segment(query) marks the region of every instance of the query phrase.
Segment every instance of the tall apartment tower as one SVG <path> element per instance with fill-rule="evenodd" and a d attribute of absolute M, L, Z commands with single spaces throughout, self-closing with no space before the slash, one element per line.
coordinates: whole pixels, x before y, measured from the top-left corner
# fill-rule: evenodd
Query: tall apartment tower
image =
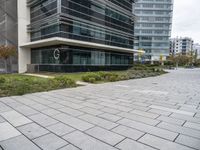
<path fill-rule="evenodd" d="M 133 29 L 135 17 L 132 11 L 133 0 L 73 0 L 18 0 L 18 28 L 19 58 L 19 72 L 22 73 L 28 71 L 49 71 L 60 72 L 104 70 L 117 69 L 124 69 L 131 66 L 133 62 L 133 53 L 138 51 L 133 49 L 134 42 L 133 37 L 134 33 L 134 29 Z"/>
<path fill-rule="evenodd" d="M 136 17 L 135 30 L 135 38 L 134 49 L 141 49 L 145 51 L 146 52 L 144 56 L 145 61 L 157 61 L 159 60 L 161 56 L 165 59 L 169 54 L 169 47 L 170 43 L 169 39 L 171 35 L 172 22 L 173 6 L 173 0 L 136 0 L 134 12 L 137 18 Z"/>
<path fill-rule="evenodd" d="M 18 46 L 18 42 L 17 25 L 17 0 L 0 0 L 0 45 L 11 45 L 16 47 Z M 9 61 L 7 68 L 9 69 L 7 70 L 13 72 L 17 71 L 17 59 L 15 58 L 11 58 Z M 0 70 L 5 69 L 5 65 L 3 60 L 0 60 Z"/>

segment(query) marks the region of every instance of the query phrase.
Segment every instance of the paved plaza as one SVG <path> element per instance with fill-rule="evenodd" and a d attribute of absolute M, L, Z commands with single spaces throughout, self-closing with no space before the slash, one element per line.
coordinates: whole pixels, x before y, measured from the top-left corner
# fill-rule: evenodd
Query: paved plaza
<path fill-rule="evenodd" d="M 0 98 L 0 150 L 41 150 L 39 149 L 49 150 L 146 150 L 200 150 L 200 69 L 190 69 L 192 70 L 181 69 L 171 71 L 167 74 L 157 77 L 125 81 L 95 85 L 89 85 L 76 88 L 24 95 L 5 98 Z"/>

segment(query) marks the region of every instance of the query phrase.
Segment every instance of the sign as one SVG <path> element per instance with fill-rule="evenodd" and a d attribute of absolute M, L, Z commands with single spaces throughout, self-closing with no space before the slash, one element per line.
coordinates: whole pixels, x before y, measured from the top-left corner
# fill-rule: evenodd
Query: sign
<path fill-rule="evenodd" d="M 55 49 L 53 55 L 54 53 L 54 59 L 59 60 L 60 58 L 60 50 L 59 49 Z"/>

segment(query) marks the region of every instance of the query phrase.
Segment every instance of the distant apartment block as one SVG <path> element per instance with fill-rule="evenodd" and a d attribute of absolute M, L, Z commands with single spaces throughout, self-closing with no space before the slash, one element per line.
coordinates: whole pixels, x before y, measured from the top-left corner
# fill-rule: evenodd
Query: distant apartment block
<path fill-rule="evenodd" d="M 172 20 L 173 8 L 173 0 L 136 0 L 134 11 L 134 12 L 136 16 L 135 31 L 134 29 L 135 36 L 134 49 L 141 49 L 146 51 L 144 58 L 147 61 L 158 61 L 162 55 L 164 59 L 169 55 L 169 47 L 170 43 L 169 39 L 171 35 Z"/>
<path fill-rule="evenodd" d="M 182 37 L 184 38 L 180 37 L 180 38 L 178 37 L 176 38 L 172 38 L 170 41 L 170 53 L 174 55 L 179 54 L 185 55 L 189 52 L 193 50 L 193 44 L 194 42 L 191 38 L 187 37 Z"/>
<path fill-rule="evenodd" d="M 18 37 L 17 30 L 17 0 L 0 0 L 0 45 L 12 45 L 17 47 L 18 45 L 18 40 L 17 35 Z M 9 61 L 7 68 L 8 68 L 8 71 L 12 71 L 13 72 L 17 71 L 17 59 L 15 58 L 13 58 L 7 61 Z M 5 69 L 5 65 L 3 60 L 0 60 L 0 71 L 1 71 Z"/>

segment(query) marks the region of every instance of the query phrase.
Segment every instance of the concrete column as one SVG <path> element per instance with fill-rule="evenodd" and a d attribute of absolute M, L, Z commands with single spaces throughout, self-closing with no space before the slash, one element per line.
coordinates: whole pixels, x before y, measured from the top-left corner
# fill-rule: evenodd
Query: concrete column
<path fill-rule="evenodd" d="M 18 0 L 18 5 L 17 3 L 18 9 L 18 61 L 18 71 L 19 73 L 23 73 L 27 71 L 27 64 L 30 64 L 31 62 L 31 56 L 30 49 L 28 48 L 24 48 L 20 46 L 25 43 L 30 42 L 30 35 L 27 31 L 27 25 L 31 24 L 30 23 L 30 8 L 27 7 L 27 0 Z"/>

